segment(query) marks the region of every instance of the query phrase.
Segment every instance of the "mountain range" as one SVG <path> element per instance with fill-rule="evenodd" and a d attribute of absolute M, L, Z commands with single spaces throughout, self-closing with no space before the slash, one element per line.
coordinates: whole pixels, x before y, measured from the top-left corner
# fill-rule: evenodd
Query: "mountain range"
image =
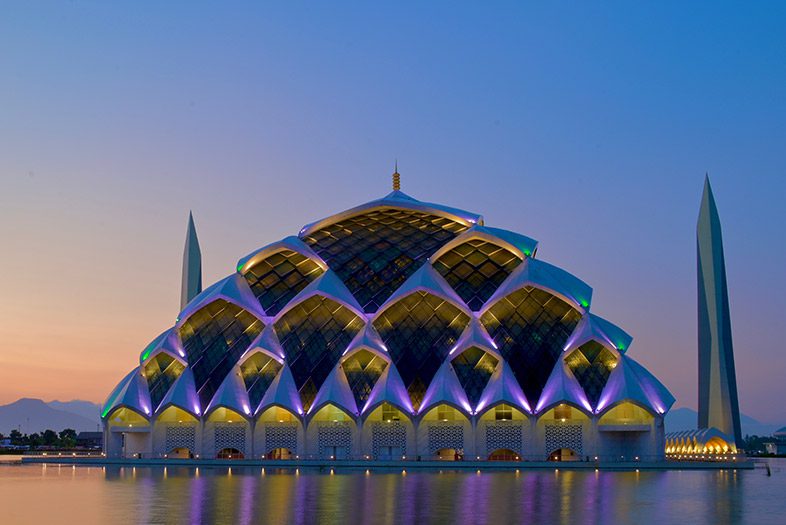
<path fill-rule="evenodd" d="M 66 428 L 71 428 L 77 431 L 95 431 L 100 428 L 99 405 L 94 403 L 79 400 L 67 402 L 54 401 L 47 403 L 39 399 L 23 398 L 12 403 L 0 406 L 0 433 L 7 436 L 14 428 L 25 434 L 39 433 L 49 428 L 58 432 Z"/>
<path fill-rule="evenodd" d="M 665 426 L 666 432 L 673 432 L 696 429 L 698 419 L 698 415 L 697 411 L 684 407 L 671 409 L 666 416 L 665 421 Z M 740 414 L 740 417 L 743 436 L 750 435 L 765 436 L 769 436 L 782 425 L 763 423 L 755 419 L 744 414 Z"/>

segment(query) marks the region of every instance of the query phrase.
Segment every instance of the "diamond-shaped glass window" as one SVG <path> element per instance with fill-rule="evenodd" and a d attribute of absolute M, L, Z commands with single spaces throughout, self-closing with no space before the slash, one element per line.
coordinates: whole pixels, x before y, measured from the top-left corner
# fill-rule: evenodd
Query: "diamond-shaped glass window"
<path fill-rule="evenodd" d="M 217 299 L 191 315 L 179 329 L 179 334 L 190 365 L 192 369 L 198 394 L 203 407 L 207 406 L 221 383 L 240 357 L 264 328 L 264 324 L 252 314 L 236 305 L 222 299 Z"/>
<path fill-rule="evenodd" d="M 255 264 L 245 273 L 244 277 L 266 313 L 272 316 L 276 315 L 291 299 L 311 282 L 324 272 L 322 268 L 313 260 L 297 252 L 290 250 L 282 250 L 271 255 Z"/>
<path fill-rule="evenodd" d="M 365 349 L 361 349 L 351 355 L 343 361 L 342 367 L 354 396 L 357 405 L 360 409 L 365 405 L 375 384 L 386 368 L 388 364 L 382 357 Z"/>
<path fill-rule="evenodd" d="M 163 352 L 148 361 L 144 368 L 144 375 L 147 380 L 153 409 L 156 409 L 172 385 L 177 379 L 185 368 L 183 364 L 173 357 Z"/>
<path fill-rule="evenodd" d="M 566 358 L 566 363 L 584 390 L 591 404 L 595 407 L 611 372 L 617 363 L 617 359 L 611 351 L 596 341 L 589 341 L 569 354 Z"/>
<path fill-rule="evenodd" d="M 417 211 L 388 208 L 375 210 L 331 224 L 308 235 L 304 239 L 342 280 L 366 312 L 373 313 L 384 303 L 386 299 L 438 249 L 468 227 L 446 218 Z"/>
<path fill-rule="evenodd" d="M 466 393 L 470 402 L 473 407 L 477 406 L 479 400 L 481 395 L 497 365 L 499 360 L 491 354 L 479 348 L 473 346 L 467 349 L 457 356 L 452 361 L 452 365 L 460 382 Z"/>
<path fill-rule="evenodd" d="M 252 356 L 245 360 L 240 367 L 241 372 L 249 397 L 252 407 L 257 407 L 261 401 L 268 388 L 275 378 L 282 366 L 277 360 L 268 355 L 263 352 L 255 352 Z"/>
<path fill-rule="evenodd" d="M 528 286 L 510 294 L 493 305 L 482 315 L 481 320 L 498 347 L 501 354 L 511 367 L 519 383 L 532 406 L 536 404 L 548 378 L 569 337 L 581 318 L 581 314 L 577 310 L 561 299 L 541 289 Z"/>
<path fill-rule="evenodd" d="M 409 393 L 415 410 L 419 407 L 428 385 L 456 342 L 469 321 L 469 316 L 451 303 L 432 294 L 420 291 L 408 295 L 389 307 L 374 321 L 374 325 L 383 339 Z"/>
<path fill-rule="evenodd" d="M 289 309 L 275 324 L 275 330 L 285 351 L 287 361 L 301 395 L 301 399 L 305 410 L 309 409 L 319 389 L 351 341 L 364 325 L 364 321 L 348 308 L 331 299 L 321 296 L 313 296 Z"/>
<path fill-rule="evenodd" d="M 479 239 L 472 239 L 453 248 L 442 255 L 434 263 L 434 267 L 448 282 L 458 294 L 473 311 L 478 311 L 493 294 L 499 286 L 522 261 L 509 250 L 487 241 Z"/>

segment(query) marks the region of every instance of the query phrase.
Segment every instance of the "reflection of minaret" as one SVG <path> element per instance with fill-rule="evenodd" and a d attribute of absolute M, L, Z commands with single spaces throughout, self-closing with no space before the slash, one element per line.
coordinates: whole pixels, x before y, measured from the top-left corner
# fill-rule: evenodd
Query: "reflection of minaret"
<path fill-rule="evenodd" d="M 697 227 L 698 314 L 699 384 L 699 403 L 698 428 L 716 428 L 734 439 L 737 447 L 742 445 L 737 391 L 725 266 L 719 217 L 708 177 L 706 177 Z"/>
<path fill-rule="evenodd" d="M 201 266 L 201 253 L 192 214 L 189 213 L 188 227 L 183 259 L 182 283 L 181 292 L 181 310 L 198 294 L 202 291 Z"/>

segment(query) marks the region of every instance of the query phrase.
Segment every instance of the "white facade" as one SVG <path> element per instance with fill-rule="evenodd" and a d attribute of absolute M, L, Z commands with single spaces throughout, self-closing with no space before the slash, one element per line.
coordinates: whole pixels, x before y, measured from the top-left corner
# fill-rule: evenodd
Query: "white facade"
<path fill-rule="evenodd" d="M 306 226 L 298 235 L 269 245 L 239 260 L 236 272 L 197 295 L 183 308 L 174 327 L 158 337 L 140 354 L 140 365 L 113 390 L 102 410 L 108 456 L 307 459 L 460 459 L 649 461 L 664 459 L 663 417 L 675 400 L 658 380 L 627 355 L 632 337 L 590 311 L 592 289 L 574 276 L 535 257 L 537 242 L 525 236 L 485 226 L 480 215 L 417 201 L 397 190 L 386 197 Z"/>

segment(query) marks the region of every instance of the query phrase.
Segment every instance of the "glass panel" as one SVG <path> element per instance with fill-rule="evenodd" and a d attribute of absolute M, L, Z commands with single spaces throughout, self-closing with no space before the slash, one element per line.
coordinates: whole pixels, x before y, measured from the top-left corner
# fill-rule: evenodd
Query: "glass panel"
<path fill-rule="evenodd" d="M 221 383 L 240 357 L 264 328 L 263 323 L 245 310 L 222 299 L 217 299 L 196 312 L 181 326 L 179 333 L 189 363 L 193 371 L 196 387 L 203 407 L 207 406 Z"/>
<path fill-rule="evenodd" d="M 651 413 L 635 404 L 628 402 L 624 402 L 609 410 L 602 416 L 599 422 L 600 425 L 650 425 L 654 419 Z"/>
<path fill-rule="evenodd" d="M 502 404 L 495 407 L 495 420 L 500 421 L 507 421 L 513 419 L 513 410 L 511 406 Z"/>
<path fill-rule="evenodd" d="M 381 419 L 388 422 L 395 421 L 399 421 L 403 419 L 400 410 L 394 406 L 386 402 L 381 405 Z"/>
<path fill-rule="evenodd" d="M 457 246 L 444 254 L 434 263 L 434 267 L 448 282 L 473 311 L 478 311 L 492 295 L 500 285 L 521 262 L 519 258 L 508 250 L 489 242 L 478 239 L 474 239 Z"/>
<path fill-rule="evenodd" d="M 367 350 L 359 350 L 347 358 L 342 364 L 343 369 L 353 393 L 356 402 L 359 409 L 362 409 L 368 399 L 372 389 L 386 368 L 388 363 L 381 357 Z"/>
<path fill-rule="evenodd" d="M 256 352 L 240 366 L 241 372 L 249 397 L 252 409 L 258 406 L 268 388 L 275 378 L 282 366 L 279 362 L 263 352 Z"/>
<path fill-rule="evenodd" d="M 300 394 L 304 409 L 308 410 L 319 389 L 351 341 L 363 326 L 363 320 L 349 309 L 330 299 L 320 296 L 314 296 L 291 308 L 275 325 L 275 330 L 285 351 L 287 360 Z"/>
<path fill-rule="evenodd" d="M 480 397 L 498 363 L 498 359 L 492 355 L 476 347 L 471 347 L 453 359 L 452 364 L 460 382 L 465 391 L 470 402 L 473 407 L 477 406 Z"/>
<path fill-rule="evenodd" d="M 617 360 L 612 352 L 596 341 L 589 341 L 569 354 L 566 359 L 566 363 L 584 390 L 592 406 L 596 406 L 602 391 L 606 384 L 611 371 L 617 365 Z"/>
<path fill-rule="evenodd" d="M 536 405 L 545 384 L 570 335 L 580 320 L 581 314 L 563 300 L 547 292 L 531 286 L 527 286 L 505 297 L 492 306 L 480 319 L 497 345 L 502 356 L 508 363 L 532 406 Z"/>
<path fill-rule="evenodd" d="M 144 368 L 144 374 L 148 384 L 152 406 L 154 410 L 156 409 L 165 396 L 169 389 L 185 368 L 185 366 L 176 359 L 169 355 L 162 352 L 149 361 Z"/>
<path fill-rule="evenodd" d="M 377 209 L 361 215 L 345 219 L 314 232 L 304 239 L 344 282 L 366 312 L 376 312 L 386 299 L 438 249 L 457 234 L 467 229 L 464 225 L 442 217 L 411 210 L 389 209 Z"/>
<path fill-rule="evenodd" d="M 380 334 L 406 386 L 415 409 L 419 407 L 428 385 L 456 342 L 469 321 L 469 317 L 454 305 L 434 295 L 418 291 L 407 296 L 385 310 L 374 322 L 374 326 Z"/>
<path fill-rule="evenodd" d="M 316 262 L 301 254 L 290 250 L 283 250 L 268 257 L 252 266 L 244 275 L 251 289 L 263 308 L 266 314 L 274 316 L 298 293 L 312 281 L 322 274 L 323 270 Z"/>

